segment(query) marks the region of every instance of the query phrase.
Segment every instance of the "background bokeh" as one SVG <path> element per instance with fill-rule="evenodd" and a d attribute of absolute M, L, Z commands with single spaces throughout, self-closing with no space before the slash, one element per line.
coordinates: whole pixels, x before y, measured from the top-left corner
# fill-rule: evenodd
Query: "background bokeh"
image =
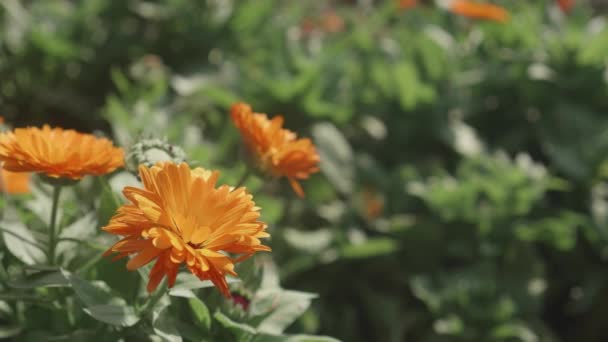
<path fill-rule="evenodd" d="M 13 126 L 49 124 L 112 136 L 119 145 L 128 147 L 141 138 L 163 138 L 184 148 L 193 164 L 222 170 L 225 181 L 236 181 L 246 168 L 238 134 L 229 119 L 228 109 L 236 100 L 250 103 L 257 112 L 285 115 L 287 128 L 314 139 L 320 152 L 322 172 L 303 183 L 307 198 L 298 200 L 285 182 L 254 177 L 247 182 L 271 227 L 273 255 L 284 288 L 318 293 L 310 309 L 289 329 L 299 332 L 324 334 L 348 341 L 608 341 L 608 129 L 608 28 L 600 1 L 577 1 L 569 11 L 561 10 L 557 1 L 493 1 L 509 10 L 510 19 L 503 23 L 464 18 L 428 1 L 407 9 L 392 1 L 282 1 L 278 0 L 40 1 L 1 0 L 0 5 L 0 114 Z"/>

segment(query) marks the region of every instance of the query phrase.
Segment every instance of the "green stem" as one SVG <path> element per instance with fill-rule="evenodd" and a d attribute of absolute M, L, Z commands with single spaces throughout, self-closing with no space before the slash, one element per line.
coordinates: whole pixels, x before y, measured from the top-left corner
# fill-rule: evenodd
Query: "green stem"
<path fill-rule="evenodd" d="M 104 250 L 104 252 L 107 248 L 101 245 L 93 243 L 89 241 L 74 238 L 68 237 L 60 237 L 55 241 L 58 243 L 63 241 L 66 242 L 71 242 L 73 243 L 86 245 L 92 249 L 99 250 Z"/>
<path fill-rule="evenodd" d="M 103 258 L 103 256 L 104 252 L 100 252 L 93 257 L 88 260 L 85 264 L 79 267 L 75 272 L 79 274 L 83 273 L 93 266 Z"/>
<path fill-rule="evenodd" d="M 51 218 L 49 226 L 49 239 L 48 260 L 50 265 L 55 265 L 55 257 L 56 241 L 57 233 L 55 232 L 56 228 L 56 223 L 58 208 L 59 199 L 61 190 L 61 185 L 53 185 L 53 196 L 52 203 Z"/>
<path fill-rule="evenodd" d="M 4 179 L 1 175 L 1 172 L 0 175 L 0 187 L 1 203 L 2 201 L 0 208 L 0 220 L 4 219 L 4 214 L 5 208 L 7 205 L 7 201 L 8 197 L 5 190 L 6 188 Z"/>
<path fill-rule="evenodd" d="M 169 292 L 169 290 L 166 286 L 166 279 L 163 279 L 154 293 L 149 296 L 145 302 L 140 308 L 139 312 L 141 316 L 143 316 L 153 309 L 153 308 L 165 294 Z"/>
<path fill-rule="evenodd" d="M 243 185 L 249 177 L 251 175 L 251 171 L 248 167 L 245 172 L 241 177 L 237 183 L 236 188 L 243 186 Z"/>

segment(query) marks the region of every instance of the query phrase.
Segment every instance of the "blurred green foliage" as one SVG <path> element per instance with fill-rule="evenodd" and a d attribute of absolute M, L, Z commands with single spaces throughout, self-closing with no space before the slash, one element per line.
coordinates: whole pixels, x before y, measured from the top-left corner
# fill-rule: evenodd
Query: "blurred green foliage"
<path fill-rule="evenodd" d="M 431 5 L 401 11 L 391 2 L 242 0 L 21 1 L 5 0 L 0 3 L 0 107 L 8 122 L 20 125 L 48 122 L 87 131 L 100 130 L 112 135 L 125 148 L 143 137 L 165 138 L 185 149 L 192 164 L 221 169 L 224 182 L 236 182 L 245 169 L 238 136 L 226 111 L 237 100 L 249 102 L 257 112 L 286 115 L 286 126 L 304 136 L 313 137 L 322 157 L 322 172 L 303 184 L 308 197 L 299 201 L 284 182 L 255 177 L 246 184 L 254 193 L 272 233 L 271 244 L 281 287 L 319 294 L 315 300 L 308 293 L 290 292 L 280 297 L 306 303 L 302 311 L 286 303 L 279 315 L 288 321 L 247 320 L 236 308 L 213 311 L 213 298 L 202 301 L 181 292 L 179 306 L 156 311 L 152 332 L 170 341 L 176 330 L 191 341 L 212 330 L 228 339 L 274 341 L 277 333 L 319 333 L 350 341 L 607 341 L 608 273 L 608 73 L 608 27 L 605 17 L 582 3 L 566 16 L 550 1 L 502 2 L 511 12 L 511 20 L 504 24 L 463 19 Z M 82 276 L 114 278 L 114 283 L 83 282 L 74 274 L 37 273 L 38 284 L 71 283 L 87 313 L 136 326 L 141 295 L 125 284 L 124 266 L 103 262 Z M 103 195 L 95 219 L 68 212 L 64 234 L 96 234 L 84 219 L 106 222 L 125 174 L 118 174 L 108 184 L 90 186 Z M 39 336 L 18 317 L 8 295 L 0 304 L 1 336 L 26 330 L 31 341 Z M 34 265 L 38 252 L 10 243 L 5 233 L 4 266 L 13 257 Z M 59 334 L 72 324 L 55 318 L 39 329 Z M 85 337 L 97 323 L 88 321 L 72 334 Z M 263 291 L 281 291 L 277 280 Z M 264 293 L 253 308 L 264 311 Z M 45 214 L 25 220 L 36 226 Z M 294 337 L 288 341 L 327 341 Z M 44 212 L 44 205 L 31 203 L 30 207 Z M 9 228 L 31 235 L 23 226 Z M 79 268 L 87 266 L 86 261 L 74 261 Z"/>

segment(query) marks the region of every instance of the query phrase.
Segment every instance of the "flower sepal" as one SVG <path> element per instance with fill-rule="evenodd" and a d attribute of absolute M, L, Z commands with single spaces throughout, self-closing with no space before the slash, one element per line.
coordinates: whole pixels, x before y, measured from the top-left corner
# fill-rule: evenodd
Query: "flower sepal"
<path fill-rule="evenodd" d="M 71 186 L 76 184 L 81 180 L 79 179 L 74 179 L 59 177 L 52 177 L 45 174 L 40 173 L 38 175 L 40 179 L 43 183 L 45 183 L 54 187 L 57 186 L 63 187 L 64 186 Z"/>

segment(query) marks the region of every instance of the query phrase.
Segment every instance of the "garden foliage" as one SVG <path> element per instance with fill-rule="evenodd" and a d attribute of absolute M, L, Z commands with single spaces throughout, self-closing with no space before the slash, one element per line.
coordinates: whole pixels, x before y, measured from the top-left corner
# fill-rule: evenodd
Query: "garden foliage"
<path fill-rule="evenodd" d="M 57 249 L 60 267 L 46 267 L 44 253 L 35 245 L 44 245 L 52 201 L 48 187 L 36 180 L 31 195 L 4 196 L 0 272 L 0 336 L 22 341 L 123 340 L 203 341 L 473 341 L 603 341 L 608 339 L 608 182 L 608 68 L 608 24 L 605 17 L 582 1 L 565 14 L 551 1 L 494 1 L 507 7 L 511 18 L 503 23 L 472 20 L 428 4 L 400 10 L 394 1 L 167 0 L 151 1 L 32 1 L 2 0 L 0 10 L 0 110 L 10 126 L 52 124 L 107 136 L 126 149 L 145 139 L 159 139 L 182 148 L 190 165 L 222 170 L 221 182 L 235 185 L 249 168 L 239 134 L 229 118 L 230 105 L 239 101 L 249 102 L 256 111 L 285 116 L 285 126 L 303 137 L 311 137 L 319 151 L 321 172 L 302 182 L 305 198 L 297 198 L 286 181 L 255 173 L 245 181 L 270 228 L 272 253 L 262 253 L 236 267 L 240 277 L 231 284 L 234 299 L 226 300 L 211 285 L 184 272 L 170 291 L 144 292 L 150 268 L 128 273 L 122 261 L 113 262 L 100 256 L 115 240 L 100 230 L 124 201 L 121 188 L 139 182 L 127 169 L 99 178 L 87 178 L 63 193 L 59 221 L 63 227 Z"/>

